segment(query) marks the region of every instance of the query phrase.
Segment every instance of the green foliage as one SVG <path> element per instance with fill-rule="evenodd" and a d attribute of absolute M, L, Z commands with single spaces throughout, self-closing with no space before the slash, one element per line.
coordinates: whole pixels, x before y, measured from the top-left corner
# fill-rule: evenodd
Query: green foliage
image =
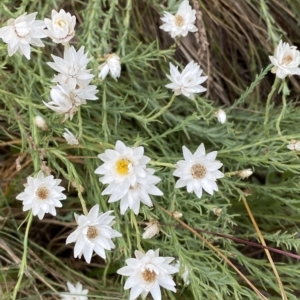
<path fill-rule="evenodd" d="M 5 176 L 0 197 L 1 212 L 0 217 L 0 295 L 9 300 L 16 285 L 19 268 L 24 268 L 24 276 L 19 287 L 19 299 L 49 299 L 63 289 L 66 281 L 74 283 L 79 281 L 90 290 L 91 299 L 128 299 L 128 292 L 123 291 L 124 279 L 116 274 L 116 270 L 125 265 L 125 259 L 132 257 L 136 249 L 160 249 L 161 255 L 174 257 L 189 269 L 190 285 L 184 285 L 180 275 L 176 275 L 177 293 L 163 291 L 163 299 L 260 299 L 257 295 L 237 273 L 211 248 L 164 211 L 162 207 L 170 212 L 178 211 L 183 214 L 182 221 L 192 228 L 197 230 L 222 253 L 269 299 L 282 299 L 277 279 L 262 249 L 231 240 L 230 236 L 260 244 L 260 240 L 242 201 L 246 191 L 252 195 L 246 197 L 253 215 L 269 247 L 275 247 L 288 252 L 297 252 L 300 245 L 298 231 L 300 203 L 299 187 L 300 172 L 298 152 L 286 149 L 291 140 L 300 140 L 300 133 L 297 127 L 300 115 L 294 94 L 286 101 L 291 83 L 288 78 L 280 83 L 269 106 L 266 105 L 268 91 L 260 92 L 274 80 L 266 53 L 261 59 L 264 70 L 255 67 L 256 77 L 252 76 L 248 86 L 232 104 L 224 109 L 228 119 L 224 126 L 217 122 L 214 114 L 219 108 L 218 99 L 207 99 L 203 93 L 193 101 L 179 95 L 163 114 L 153 119 L 171 100 L 172 92 L 164 87 L 169 82 L 164 74 L 169 74 L 169 62 L 174 62 L 182 68 L 187 60 L 177 61 L 175 56 L 176 44 L 164 49 L 155 35 L 151 41 L 138 21 L 148 5 L 161 14 L 163 10 L 159 1 L 136 1 L 74 0 L 64 9 L 76 14 L 78 25 L 73 43 L 77 50 L 82 44 L 93 59 L 89 65 L 95 75 L 99 64 L 106 52 L 114 52 L 121 56 L 122 70 L 118 82 L 109 77 L 102 81 L 96 76 L 92 83 L 97 85 L 99 100 L 83 105 L 73 119 L 62 124 L 62 117 L 49 110 L 42 101 L 48 102 L 53 72 L 46 62 L 52 61 L 50 54 L 61 56 L 63 49 L 47 40 L 45 48 L 34 48 L 30 62 L 18 54 L 8 58 L 6 45 L 0 44 L 1 67 L 0 74 L 0 148 L 5 149 L 0 154 L 0 165 Z M 108 204 L 108 197 L 100 195 L 104 188 L 94 171 L 102 163 L 96 156 L 113 147 L 117 140 L 121 140 L 128 146 L 144 146 L 146 155 L 152 159 L 151 165 L 162 180 L 158 187 L 164 192 L 164 197 L 153 197 L 154 208 L 142 207 L 138 217 L 128 210 L 124 216 L 120 215 L 119 202 Z M 84 200 L 88 209 L 98 202 L 102 211 L 113 210 L 116 217 L 115 229 L 123 233 L 123 237 L 114 240 L 117 249 L 109 252 L 106 263 L 94 257 L 91 266 L 72 258 L 73 245 L 65 245 L 66 236 L 74 229 L 73 212 L 81 213 Z M 27 246 L 23 249 L 26 224 L 20 226 L 26 216 L 22 211 L 21 205 L 14 197 L 23 190 L 26 176 L 39 172 L 44 160 L 57 179 L 61 178 L 69 195 L 57 217 L 40 221 L 35 218 L 29 231 Z M 217 182 L 219 189 L 213 196 L 206 194 L 200 199 L 182 189 L 174 189 L 176 179 L 172 175 L 176 162 L 182 158 L 183 144 L 193 152 L 203 142 L 208 152 L 216 150 L 226 176 Z M 1 4 L 0 14 L 2 23 L 25 12 L 38 11 L 38 20 L 51 15 L 51 9 L 63 8 L 64 2 L 60 0 L 46 1 L 17 1 L 14 5 L 4 0 Z M 299 262 L 287 256 L 275 254 L 270 251 L 289 300 L 299 299 Z M 266 1 L 249 1 L 250 3 L 260 2 L 260 12 L 273 45 L 282 31 L 275 22 Z M 144 223 L 151 218 L 158 219 L 164 232 L 149 240 L 141 239 Z M 65 127 L 79 134 L 80 146 L 68 146 L 62 137 Z M 36 115 L 42 116 L 48 123 L 48 131 L 43 131 L 36 127 L 33 120 Z M 251 168 L 254 173 L 250 178 L 243 180 L 236 175 L 236 171 Z M 22 157 L 22 170 L 17 173 L 13 167 L 18 156 Z M 246 80 L 239 84 L 237 90 L 244 90 Z M 83 193 L 77 191 L 73 185 L 85 188 Z M 172 10 L 176 2 L 169 0 Z M 220 214 L 214 214 L 214 209 L 220 209 Z M 26 250 L 28 258 L 21 257 Z M 159 26 L 158 22 L 148 26 Z M 269 115 L 266 123 L 266 111 Z"/>

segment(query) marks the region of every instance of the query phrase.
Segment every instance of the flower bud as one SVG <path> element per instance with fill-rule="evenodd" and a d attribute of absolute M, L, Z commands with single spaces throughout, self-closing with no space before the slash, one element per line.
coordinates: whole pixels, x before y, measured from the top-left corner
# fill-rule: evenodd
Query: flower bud
<path fill-rule="evenodd" d="M 300 151 L 300 141 L 294 140 L 292 140 L 288 146 L 287 144 L 287 148 L 291 150 L 298 151 Z"/>
<path fill-rule="evenodd" d="M 142 236 L 144 240 L 145 239 L 149 239 L 153 237 L 159 233 L 160 231 L 160 229 L 159 222 L 154 220 L 150 222 L 146 224 L 148 225 L 144 228 L 145 231 Z"/>
<path fill-rule="evenodd" d="M 226 122 L 226 114 L 224 110 L 220 109 L 219 110 L 215 112 L 215 115 L 220 123 L 223 124 Z"/>
<path fill-rule="evenodd" d="M 242 170 L 238 171 L 238 176 L 242 179 L 243 179 L 247 178 L 253 174 L 253 171 L 250 169 L 244 169 L 246 170 Z"/>
<path fill-rule="evenodd" d="M 48 127 L 46 122 L 43 117 L 39 116 L 35 116 L 34 121 L 36 125 L 36 126 L 45 131 L 45 129 L 46 131 Z"/>
<path fill-rule="evenodd" d="M 178 219 L 182 217 L 184 215 L 182 213 L 177 211 L 173 211 L 172 214 L 172 216 L 176 219 Z"/>

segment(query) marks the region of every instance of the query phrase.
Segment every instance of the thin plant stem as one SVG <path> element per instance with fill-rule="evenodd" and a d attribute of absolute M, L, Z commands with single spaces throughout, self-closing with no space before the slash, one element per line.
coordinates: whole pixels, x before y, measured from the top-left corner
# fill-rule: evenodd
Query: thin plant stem
<path fill-rule="evenodd" d="M 282 298 L 283 300 L 287 300 L 288 299 L 284 290 L 282 282 L 279 275 L 272 258 L 269 250 L 265 248 L 264 250 L 267 256 L 274 273 L 276 278 L 278 282 L 281 293 Z M 267 246 L 266 245 L 265 241 L 258 226 L 252 213 L 245 197 L 242 197 L 243 202 L 250 218 L 253 225 L 256 231 L 263 246 Z"/>
<path fill-rule="evenodd" d="M 29 230 L 32 222 L 33 216 L 32 211 L 31 209 L 28 215 L 28 219 L 23 242 L 23 252 L 21 264 L 18 276 L 18 280 L 13 291 L 13 294 L 12 299 L 15 300 L 17 296 L 18 290 L 19 292 L 20 287 L 23 277 L 25 271 L 27 267 L 27 263 L 28 241 Z"/>
<path fill-rule="evenodd" d="M 272 86 L 270 93 L 268 95 L 266 104 L 266 108 L 264 124 L 264 130 L 266 137 L 269 137 L 268 127 L 267 126 L 269 118 L 270 103 L 272 98 L 274 94 L 277 89 L 278 85 L 280 81 L 279 81 L 280 79 L 276 76 L 275 80 Z"/>

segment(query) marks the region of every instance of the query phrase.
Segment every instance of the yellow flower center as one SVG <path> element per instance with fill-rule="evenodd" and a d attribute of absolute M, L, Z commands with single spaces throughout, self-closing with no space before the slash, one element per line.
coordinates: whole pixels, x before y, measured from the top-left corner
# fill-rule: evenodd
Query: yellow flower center
<path fill-rule="evenodd" d="M 180 15 L 176 15 L 175 18 L 175 25 L 179 27 L 183 26 L 184 24 L 184 18 Z"/>
<path fill-rule="evenodd" d="M 143 272 L 142 273 L 143 278 L 146 282 L 150 283 L 153 283 L 156 279 L 157 275 L 154 271 L 147 269 Z"/>
<path fill-rule="evenodd" d="M 64 19 L 60 19 L 58 20 L 57 20 L 56 24 L 60 27 L 62 28 L 63 27 L 66 25 L 66 21 Z"/>
<path fill-rule="evenodd" d="M 202 165 L 200 164 L 196 164 L 192 166 L 191 171 L 192 176 L 196 179 L 200 179 L 205 177 L 207 171 L 205 167 Z"/>
<path fill-rule="evenodd" d="M 36 192 L 36 196 L 40 199 L 38 200 L 45 200 L 47 199 L 49 195 L 49 191 L 47 187 L 39 187 Z"/>
<path fill-rule="evenodd" d="M 131 162 L 129 160 L 125 159 L 121 159 L 117 161 L 116 166 L 117 173 L 121 175 L 127 175 L 129 172 L 129 168 L 131 164 Z"/>
<path fill-rule="evenodd" d="M 89 226 L 88 229 L 87 233 L 87 237 L 90 239 L 93 239 L 97 237 L 98 236 L 98 232 L 97 228 L 93 226 Z"/>
<path fill-rule="evenodd" d="M 293 58 L 289 55 L 288 55 L 284 57 L 282 61 L 282 64 L 290 64 L 293 60 Z"/>

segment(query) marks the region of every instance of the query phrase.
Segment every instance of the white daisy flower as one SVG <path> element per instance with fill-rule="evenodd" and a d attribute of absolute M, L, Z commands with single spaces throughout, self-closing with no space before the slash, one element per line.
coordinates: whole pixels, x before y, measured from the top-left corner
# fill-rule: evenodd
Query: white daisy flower
<path fill-rule="evenodd" d="M 294 140 L 293 139 L 290 143 L 290 144 L 287 145 L 287 147 L 289 150 L 300 151 L 300 141 Z"/>
<path fill-rule="evenodd" d="M 177 260 L 175 266 L 176 267 L 179 269 L 180 275 L 183 281 L 186 285 L 189 285 L 190 283 L 189 276 L 189 272 L 187 267 L 185 266 L 184 265 L 183 272 L 181 271 L 180 273 L 180 262 L 181 261 Z"/>
<path fill-rule="evenodd" d="M 184 159 L 177 162 L 177 169 L 173 173 L 174 176 L 181 177 L 176 183 L 175 188 L 180 188 L 186 186 L 188 193 L 195 192 L 198 198 L 202 198 L 202 188 L 208 193 L 212 195 L 214 191 L 218 191 L 218 187 L 216 183 L 217 179 L 224 177 L 224 174 L 218 170 L 223 164 L 215 160 L 217 155 L 217 151 L 210 152 L 206 156 L 205 152 L 205 148 L 203 142 L 201 144 L 193 155 L 185 146 L 182 147 Z"/>
<path fill-rule="evenodd" d="M 126 195 L 131 187 L 135 187 L 136 183 L 146 178 L 149 173 L 146 169 L 146 164 L 150 162 L 150 158 L 144 155 L 144 148 L 142 146 L 135 148 L 126 147 L 124 143 L 120 141 L 116 141 L 115 150 L 106 150 L 105 153 L 97 155 L 104 163 L 94 171 L 97 174 L 105 175 L 98 180 L 104 184 L 110 184 L 102 193 L 103 194 L 113 193 L 115 190 L 114 196 L 111 197 L 110 202 L 117 201 Z M 142 197 L 145 202 L 147 197 Z"/>
<path fill-rule="evenodd" d="M 300 75 L 300 70 L 299 66 L 300 62 L 300 52 L 298 51 L 296 46 L 291 46 L 287 43 L 283 43 L 281 39 L 276 49 L 275 54 L 274 56 L 269 56 L 269 57 L 271 61 L 274 66 L 271 71 L 272 73 L 276 73 L 276 76 L 281 79 L 285 78 L 288 75 Z"/>
<path fill-rule="evenodd" d="M 101 79 L 105 79 L 109 72 L 114 79 L 121 77 L 120 76 L 121 68 L 120 61 L 120 57 L 113 53 L 112 54 L 108 54 L 104 55 L 104 58 L 106 62 L 100 65 L 98 69 L 100 70 L 99 76 Z"/>
<path fill-rule="evenodd" d="M 220 123 L 223 124 L 226 122 L 226 114 L 224 110 L 220 109 L 219 110 L 215 112 L 215 115 Z"/>
<path fill-rule="evenodd" d="M 56 179 L 51 175 L 45 177 L 42 171 L 39 171 L 36 178 L 28 176 L 27 180 L 27 184 L 25 186 L 25 190 L 16 197 L 17 200 L 23 201 L 23 211 L 26 211 L 32 209 L 33 215 L 36 216 L 37 215 L 40 220 L 44 217 L 45 213 L 49 213 L 56 217 L 56 212 L 55 207 L 62 207 L 61 201 L 66 199 L 66 196 L 61 192 L 66 189 L 60 186 L 59 185 L 61 181 L 60 179 Z"/>
<path fill-rule="evenodd" d="M 88 297 L 86 296 L 88 293 L 89 292 L 87 288 L 83 290 L 82 284 L 78 282 L 76 284 L 76 286 L 75 286 L 69 282 L 67 282 L 67 286 L 69 290 L 69 292 L 59 293 L 59 295 L 61 298 L 61 300 L 88 300 Z"/>
<path fill-rule="evenodd" d="M 172 257 L 160 257 L 158 248 L 156 251 L 150 250 L 145 254 L 137 250 L 135 252 L 135 258 L 130 258 L 126 260 L 127 266 L 123 267 L 116 272 L 119 274 L 125 276 L 129 276 L 125 283 L 124 290 L 131 289 L 130 294 L 130 300 L 134 300 L 140 295 L 145 298 L 149 292 L 150 292 L 154 300 L 161 300 L 161 296 L 160 285 L 166 289 L 176 292 L 175 283 L 170 275 L 178 272 L 178 268 L 169 264 L 175 259 Z"/>
<path fill-rule="evenodd" d="M 53 82 L 57 82 L 61 84 L 69 84 L 73 89 L 78 85 L 82 85 L 82 82 L 88 82 L 88 84 L 95 75 L 89 73 L 91 71 L 86 69 L 88 63 L 91 59 L 86 58 L 88 53 L 84 53 L 84 48 L 83 46 L 76 52 L 75 48 L 72 46 L 69 48 L 65 47 L 64 52 L 64 57 L 63 59 L 57 56 L 51 55 L 54 61 L 46 63 L 52 68 L 60 74 L 54 76 Z"/>
<path fill-rule="evenodd" d="M 102 193 L 102 195 L 111 195 L 108 202 L 115 202 L 121 199 L 120 207 L 121 215 L 125 214 L 126 210 L 129 208 L 135 212 L 136 216 L 139 212 L 141 202 L 152 208 L 153 204 L 149 195 L 162 196 L 164 193 L 155 186 L 155 185 L 162 180 L 158 177 L 153 175 L 155 171 L 154 169 L 146 169 L 146 177 L 138 179 L 135 184 L 131 185 L 124 195 L 124 190 L 121 190 L 118 186 L 114 184 L 110 184 Z"/>
<path fill-rule="evenodd" d="M 37 12 L 29 14 L 25 13 L 16 19 L 9 19 L 7 23 L 9 25 L 0 28 L 0 37 L 4 42 L 8 44 L 8 55 L 11 56 L 19 50 L 20 54 L 25 56 L 29 61 L 30 57 L 30 45 L 41 47 L 45 47 L 43 43 L 40 39 L 46 37 L 43 31 L 45 25 L 43 21 L 36 21 L 35 19 Z"/>
<path fill-rule="evenodd" d="M 75 89 L 69 84 L 63 84 L 52 87 L 50 93 L 51 101 L 47 103 L 43 101 L 46 106 L 59 114 L 65 114 L 65 120 L 69 118 L 71 121 L 73 117 L 78 110 L 78 107 L 83 104 L 86 104 L 86 100 L 95 100 L 99 98 L 94 95 L 98 92 L 95 85 L 84 85 L 83 81 L 79 87 L 77 84 Z"/>
<path fill-rule="evenodd" d="M 44 30 L 45 34 L 52 39 L 52 41 L 58 44 L 58 43 L 62 43 L 64 44 L 69 42 L 75 35 L 75 30 L 74 30 L 76 23 L 76 17 L 71 15 L 70 13 L 66 13 L 65 10 L 61 9 L 58 13 L 56 10 L 52 10 L 51 19 L 45 18 L 44 21 L 47 28 L 47 30 Z"/>
<path fill-rule="evenodd" d="M 106 260 L 106 255 L 105 250 L 110 250 L 115 248 L 115 246 L 111 239 L 116 237 L 120 237 L 123 235 L 110 227 L 116 222 L 114 221 L 115 217 L 110 215 L 114 211 L 109 211 L 105 213 L 99 213 L 99 204 L 93 206 L 87 215 L 80 215 L 74 214 L 76 221 L 78 225 L 77 229 L 68 236 L 66 243 L 67 244 L 75 242 L 74 253 L 74 258 L 79 257 L 79 259 L 83 255 L 87 263 L 90 263 L 93 252 L 94 251 L 101 257 Z"/>
<path fill-rule="evenodd" d="M 143 239 L 150 239 L 156 235 L 160 232 L 160 226 L 158 221 L 154 220 L 153 220 L 148 223 L 145 223 L 148 225 L 144 228 L 144 232 L 142 236 Z"/>
<path fill-rule="evenodd" d="M 168 79 L 169 79 L 173 82 L 166 85 L 166 87 L 172 89 L 176 95 L 182 94 L 191 99 L 194 100 L 194 93 L 200 93 L 206 91 L 206 89 L 200 85 L 207 79 L 207 76 L 201 76 L 203 71 L 198 64 L 193 61 L 191 61 L 184 69 L 181 74 L 178 70 L 178 66 L 175 67 L 171 62 L 170 65 L 170 75 L 166 75 Z"/>
<path fill-rule="evenodd" d="M 63 129 L 65 129 L 65 133 L 64 131 L 63 136 L 66 140 L 69 145 L 78 145 L 79 143 L 79 142 L 75 136 L 66 128 Z"/>
<path fill-rule="evenodd" d="M 161 18 L 162 21 L 166 23 L 159 27 L 165 31 L 170 33 L 172 38 L 174 38 L 177 36 L 181 36 L 185 37 L 188 33 L 189 32 L 194 32 L 198 31 L 197 27 L 194 24 L 196 20 L 196 11 L 189 5 L 189 1 L 188 0 L 184 0 L 180 5 L 177 12 L 175 16 L 171 14 L 168 12 L 164 12 L 164 17 Z"/>

